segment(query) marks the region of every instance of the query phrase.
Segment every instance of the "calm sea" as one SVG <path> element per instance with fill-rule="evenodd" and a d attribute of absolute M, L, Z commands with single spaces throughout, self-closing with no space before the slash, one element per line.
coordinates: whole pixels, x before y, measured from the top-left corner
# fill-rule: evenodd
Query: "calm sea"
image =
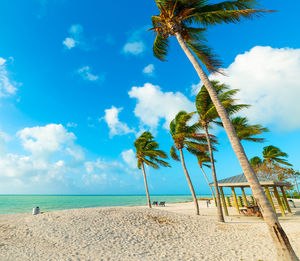
<path fill-rule="evenodd" d="M 141 195 L 116 195 L 112 196 L 100 195 L 0 195 L 0 214 L 22 213 L 31 212 L 34 207 L 39 206 L 42 212 L 47 211 L 82 208 L 117 206 L 128 206 L 145 205 L 147 204 L 146 197 Z M 192 197 L 189 195 L 154 195 L 150 197 L 152 201 L 166 201 L 166 203 L 175 203 L 179 202 L 192 201 Z M 196 197 L 209 197 L 204 195 Z"/>

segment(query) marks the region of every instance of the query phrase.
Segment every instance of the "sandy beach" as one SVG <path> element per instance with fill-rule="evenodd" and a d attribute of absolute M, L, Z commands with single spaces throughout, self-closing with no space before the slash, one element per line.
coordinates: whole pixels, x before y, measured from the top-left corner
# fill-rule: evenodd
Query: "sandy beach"
<path fill-rule="evenodd" d="M 206 208 L 206 202 L 200 201 L 200 216 L 194 216 L 193 203 L 185 203 L 169 204 L 165 207 L 155 207 L 151 209 L 144 207 L 115 207 L 78 209 L 48 212 L 34 216 L 30 214 L 0 215 L 0 260 L 32 260 L 153 260 L 265 260 L 275 260 L 276 252 L 266 227 L 262 220 L 257 218 L 237 216 L 234 208 L 229 209 L 231 216 L 226 218 L 226 224 L 220 224 L 216 222 L 216 210 L 214 206 Z M 300 256 L 300 219 L 299 212 L 300 202 L 298 199 L 296 209 L 292 209 L 295 214 L 280 218 L 282 225 L 287 233 L 298 256 Z"/>

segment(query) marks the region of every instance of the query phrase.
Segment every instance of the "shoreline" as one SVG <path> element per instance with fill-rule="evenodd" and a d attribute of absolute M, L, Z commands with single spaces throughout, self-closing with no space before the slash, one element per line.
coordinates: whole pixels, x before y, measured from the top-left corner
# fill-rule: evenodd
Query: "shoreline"
<path fill-rule="evenodd" d="M 226 217 L 226 224 L 217 223 L 216 209 L 212 203 L 210 208 L 206 208 L 206 201 L 200 203 L 200 216 L 195 216 L 193 202 L 168 204 L 164 207 L 155 207 L 148 210 L 147 206 L 86 208 L 51 211 L 34 216 L 30 213 L 0 215 L 0 260 L 92 260 L 203 260 L 261 260 L 268 261 L 275 260 L 274 246 L 265 224 L 262 219 L 250 217 L 236 216 L 234 207 L 229 209 L 231 217 Z M 290 216 L 279 218 L 297 254 L 300 255 L 300 215 Z M 296 211 L 299 212 L 300 200 L 297 205 Z"/>

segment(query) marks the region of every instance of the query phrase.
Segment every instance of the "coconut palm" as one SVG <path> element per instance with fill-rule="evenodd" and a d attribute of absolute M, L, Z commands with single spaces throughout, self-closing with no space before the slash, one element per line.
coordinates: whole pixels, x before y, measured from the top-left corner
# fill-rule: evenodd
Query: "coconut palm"
<path fill-rule="evenodd" d="M 250 159 L 250 164 L 251 164 L 253 168 L 258 167 L 263 163 L 260 157 L 256 156 Z"/>
<path fill-rule="evenodd" d="M 238 23 L 244 18 L 253 18 L 261 15 L 266 10 L 261 10 L 255 9 L 257 2 L 256 0 L 246 0 L 226 1 L 215 4 L 209 4 L 208 1 L 200 0 L 155 0 L 160 13 L 152 17 L 153 31 L 157 34 L 154 42 L 153 51 L 155 56 L 163 62 L 168 52 L 169 41 L 169 37 L 174 36 L 194 67 L 199 77 L 207 89 L 220 117 L 236 155 L 252 190 L 256 201 L 262 210 L 263 215 L 275 244 L 278 253 L 278 257 L 282 260 L 298 260 L 285 232 L 280 224 L 277 216 L 271 206 L 246 155 L 244 150 L 226 111 L 220 100 L 207 75 L 200 64 L 199 59 L 209 71 L 216 71 L 221 65 L 211 51 L 211 49 L 204 44 L 206 39 L 204 34 L 206 26 L 224 23 Z"/>
<path fill-rule="evenodd" d="M 286 157 L 287 159 L 288 155 L 287 153 L 283 152 L 277 147 L 271 145 L 263 148 L 263 156 L 264 160 L 262 161 L 266 162 L 270 168 L 272 164 L 276 162 L 284 165 L 291 166 L 291 164 L 287 162 Z"/>
<path fill-rule="evenodd" d="M 176 116 L 170 123 L 170 133 L 174 142 L 174 144 L 171 148 L 170 152 L 171 156 L 174 160 L 181 161 L 183 168 L 193 199 L 195 206 L 196 211 L 196 215 L 199 215 L 199 208 L 198 203 L 192 182 L 185 164 L 183 149 L 187 147 L 200 151 L 203 150 L 204 152 L 207 146 L 205 143 L 205 138 L 203 134 L 196 133 L 199 127 L 199 124 L 188 125 L 188 121 L 193 117 L 193 113 L 188 113 L 184 111 L 180 111 Z M 176 152 L 177 149 L 180 154 L 180 160 Z"/>
<path fill-rule="evenodd" d="M 266 139 L 257 137 L 257 135 L 259 135 L 265 132 L 269 132 L 269 129 L 262 126 L 263 125 L 258 124 L 250 125 L 248 119 L 245 117 L 243 117 L 238 116 L 231 119 L 233 125 L 236 131 L 237 135 L 240 140 L 244 140 L 249 141 L 261 143 L 265 142 L 265 140 Z"/>
<path fill-rule="evenodd" d="M 213 149 L 212 148 L 210 136 L 208 130 L 211 126 L 219 117 L 215 106 L 211 99 L 209 94 L 205 86 L 202 86 L 199 92 L 196 97 L 195 102 L 197 112 L 199 116 L 199 122 L 204 130 L 207 141 L 210 159 L 211 159 L 211 166 L 216 196 L 217 209 L 218 213 L 218 222 L 224 222 L 224 217 L 221 204 L 220 194 L 218 189 L 218 185 L 216 171 L 214 161 Z M 211 81 L 212 84 L 218 95 L 219 99 L 224 107 L 225 107 L 228 114 L 232 114 L 235 113 L 243 108 L 248 107 L 248 105 L 240 104 L 235 104 L 235 99 L 232 97 L 240 90 L 236 89 L 230 89 L 229 86 L 220 83 L 216 81 Z"/>
<path fill-rule="evenodd" d="M 159 145 L 154 139 L 154 138 L 150 132 L 143 132 L 145 133 L 141 134 L 139 138 L 138 137 L 134 143 L 134 146 L 136 151 L 137 165 L 140 170 L 142 168 L 143 173 L 146 192 L 148 204 L 149 208 L 151 208 L 151 204 L 149 192 L 147 182 L 144 164 L 145 164 L 154 168 L 158 170 L 159 166 L 170 167 L 169 163 L 161 159 L 167 159 L 167 155 L 164 151 L 160 150 L 159 149 Z"/>

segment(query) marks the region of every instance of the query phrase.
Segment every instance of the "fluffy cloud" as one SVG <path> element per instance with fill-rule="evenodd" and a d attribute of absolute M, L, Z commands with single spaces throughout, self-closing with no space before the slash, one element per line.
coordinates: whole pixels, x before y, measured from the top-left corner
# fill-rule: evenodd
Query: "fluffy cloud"
<path fill-rule="evenodd" d="M 155 68 L 153 64 L 150 64 L 143 69 L 143 73 L 150 76 L 153 76 Z"/>
<path fill-rule="evenodd" d="M 135 42 L 130 42 L 126 43 L 124 47 L 123 48 L 124 53 L 128 54 L 137 55 L 138 55 L 144 52 L 145 48 L 144 43 L 141 41 L 133 41 Z"/>
<path fill-rule="evenodd" d="M 120 121 L 119 118 L 119 114 L 122 110 L 124 108 L 117 108 L 114 106 L 113 105 L 110 109 L 106 109 L 104 119 L 108 126 L 110 130 L 110 135 L 111 137 L 115 135 L 124 135 L 130 133 L 134 133 L 134 130 L 130 129 L 127 124 Z"/>
<path fill-rule="evenodd" d="M 148 126 L 152 129 L 156 129 L 158 126 L 160 120 L 164 120 L 163 128 L 168 129 L 169 124 L 176 115 L 180 110 L 186 110 L 187 112 L 191 112 L 195 110 L 194 104 L 185 96 L 179 92 L 163 92 L 159 86 L 152 85 L 151 83 L 147 83 L 140 87 L 133 87 L 129 92 L 130 98 L 136 98 L 138 101 L 134 111 L 135 116 L 139 118 L 143 124 Z"/>
<path fill-rule="evenodd" d="M 300 113 L 299 99 L 300 95 L 300 83 L 299 79 L 300 71 L 300 49 L 283 48 L 279 49 L 270 47 L 256 46 L 249 51 L 237 56 L 234 61 L 229 67 L 224 70 L 227 76 L 219 75 L 213 75 L 209 77 L 228 84 L 232 88 L 240 89 L 237 98 L 244 103 L 253 105 L 243 112 L 253 122 L 265 124 L 273 124 L 277 125 L 279 129 L 286 130 L 291 130 L 300 128 L 300 117 L 297 117 Z"/>
<path fill-rule="evenodd" d="M 89 66 L 84 66 L 86 67 L 83 67 L 77 70 L 77 72 L 84 80 L 91 81 L 97 81 L 101 79 L 102 81 L 103 79 L 103 77 L 101 77 L 98 75 L 93 74 L 92 75 L 91 70 Z"/>
<path fill-rule="evenodd" d="M 15 94 L 17 90 L 16 85 L 9 77 L 8 72 L 6 66 L 6 59 L 0 57 L 0 98 Z"/>
<path fill-rule="evenodd" d="M 22 147 L 26 152 L 26 154 L 7 153 L 3 152 L 0 158 L 0 170 L 1 168 L 0 179 L 4 179 L 6 183 L 10 179 L 21 183 L 36 182 L 55 180 L 64 181 L 64 176 L 68 173 L 78 173 L 77 165 L 81 163 L 84 159 L 84 155 L 80 146 L 75 143 L 76 138 L 74 134 L 69 132 L 60 124 L 49 124 L 45 126 L 29 128 L 25 128 L 17 133 L 17 137 L 20 139 Z M 7 140 L 7 137 L 1 135 L 0 139 Z"/>
<path fill-rule="evenodd" d="M 127 150 L 126 150 L 121 153 L 121 155 L 124 161 L 130 168 L 135 169 L 137 168 L 137 161 L 134 151 L 131 149 Z"/>
<path fill-rule="evenodd" d="M 82 25 L 78 24 L 74 24 L 73 26 L 72 24 L 69 30 L 69 36 L 64 39 L 63 41 L 63 45 L 69 50 L 77 46 L 81 46 L 82 47 L 86 46 L 86 42 L 85 44 L 83 33 L 83 29 Z"/>

